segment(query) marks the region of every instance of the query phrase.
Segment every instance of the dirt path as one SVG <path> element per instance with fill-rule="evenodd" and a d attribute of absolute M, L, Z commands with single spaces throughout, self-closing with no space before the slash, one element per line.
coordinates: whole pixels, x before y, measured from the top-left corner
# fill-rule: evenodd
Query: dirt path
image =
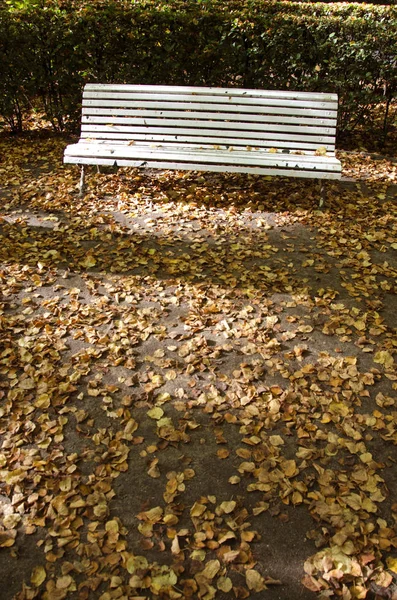
<path fill-rule="evenodd" d="M 77 169 L 60 167 L 61 142 L 49 139 L 26 146 L 5 142 L 0 223 L 0 299 L 0 575 L 2 599 L 195 599 L 260 598 L 272 600 L 309 600 L 317 598 L 392 598 L 397 574 L 396 375 L 395 371 L 397 242 L 395 167 L 389 162 L 346 159 L 347 174 L 368 174 L 367 184 L 329 185 L 326 211 L 317 211 L 317 192 L 313 182 L 270 180 L 265 178 L 123 171 L 90 176 L 87 196 L 80 202 L 76 196 Z"/>

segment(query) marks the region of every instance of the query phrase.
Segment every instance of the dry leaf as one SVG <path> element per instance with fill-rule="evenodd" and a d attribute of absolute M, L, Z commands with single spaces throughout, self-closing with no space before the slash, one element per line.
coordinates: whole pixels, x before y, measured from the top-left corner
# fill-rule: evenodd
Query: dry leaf
<path fill-rule="evenodd" d="M 252 569 L 248 569 L 246 572 L 246 581 L 248 589 L 257 592 L 264 591 L 262 590 L 267 589 L 265 584 L 264 579 L 256 570 Z"/>
<path fill-rule="evenodd" d="M 326 147 L 322 146 L 316 149 L 315 154 L 317 156 L 325 156 L 327 155 L 327 151 Z"/>
<path fill-rule="evenodd" d="M 219 506 L 221 513 L 230 514 L 234 510 L 236 506 L 236 502 L 234 501 L 224 501 L 226 502 L 222 502 Z"/>
<path fill-rule="evenodd" d="M 42 566 L 38 566 L 34 568 L 32 572 L 30 581 L 34 587 L 39 587 L 45 580 L 47 576 L 45 568 Z"/>
<path fill-rule="evenodd" d="M 218 589 L 226 593 L 230 592 L 233 586 L 232 580 L 228 577 L 219 577 L 216 584 Z"/>
<path fill-rule="evenodd" d="M 157 406 L 155 406 L 147 412 L 147 414 L 151 419 L 158 420 L 162 418 L 164 414 L 164 412 L 162 408 Z"/>

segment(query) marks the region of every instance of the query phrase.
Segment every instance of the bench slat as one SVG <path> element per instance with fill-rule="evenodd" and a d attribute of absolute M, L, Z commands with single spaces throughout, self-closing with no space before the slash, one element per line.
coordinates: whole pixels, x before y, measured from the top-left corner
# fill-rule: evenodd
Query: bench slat
<path fill-rule="evenodd" d="M 286 170 L 245 166 L 241 167 L 233 165 L 205 165 L 194 163 L 176 163 L 164 161 L 144 161 L 140 160 L 134 161 L 121 159 L 117 161 L 118 166 L 123 167 L 141 168 L 142 167 L 148 168 L 195 171 L 206 171 L 222 173 L 243 173 L 257 175 L 278 176 L 310 179 L 315 178 L 334 180 L 340 179 L 340 173 L 335 172 L 294 170 L 284 169 Z M 65 162 L 76 164 L 85 164 L 89 165 L 93 164 L 91 157 L 76 157 L 72 160 L 65 160 Z M 95 164 L 106 166 L 114 166 L 114 160 L 103 158 L 97 158 Z"/>
<path fill-rule="evenodd" d="M 106 123 L 102 124 L 84 122 L 82 126 L 82 131 L 114 131 L 130 133 L 140 130 L 143 125 L 147 129 L 157 130 L 161 132 L 169 133 L 168 129 L 172 128 L 174 132 L 176 128 L 180 129 L 191 128 L 205 135 L 209 130 L 204 128 L 210 128 L 210 132 L 213 134 L 220 129 L 224 129 L 237 135 L 241 132 L 251 131 L 254 132 L 285 132 L 305 134 L 335 135 L 335 129 L 326 127 L 295 125 L 266 124 L 266 125 L 254 123 L 233 123 L 231 132 L 230 122 L 210 121 L 201 121 L 199 128 L 197 121 L 189 119 L 182 119 L 178 120 L 166 119 L 137 118 L 130 124 L 122 124 L 114 123 L 113 118 L 111 124 Z"/>
<path fill-rule="evenodd" d="M 284 134 L 268 133 L 264 140 L 271 141 L 276 148 L 278 142 L 287 140 L 299 147 L 303 143 L 311 143 L 316 147 L 333 144 L 333 138 L 325 136 L 299 136 L 295 134 L 290 134 L 287 136 Z M 182 136 L 190 136 L 190 141 L 195 141 L 198 145 L 202 143 L 208 143 L 208 139 L 214 140 L 209 143 L 219 144 L 221 139 L 228 138 L 229 134 L 231 138 L 236 132 L 224 132 L 224 137 L 212 135 L 209 131 L 207 137 L 199 135 L 199 131 L 180 130 L 176 133 L 171 128 L 168 130 L 164 130 L 157 135 L 158 141 L 162 141 L 165 135 L 172 136 L 176 142 L 181 140 Z M 133 134 L 111 132 L 110 127 L 108 131 L 101 132 L 86 130 L 84 128 L 82 138 L 99 139 L 127 139 L 134 141 L 139 133 L 156 135 L 156 131 L 145 130 L 145 128 L 137 128 Z M 246 143 L 247 135 L 244 139 L 244 145 L 249 145 L 253 146 L 260 145 L 260 136 L 256 134 L 251 136 L 251 144 Z M 233 139 L 238 140 L 235 136 Z"/>
<path fill-rule="evenodd" d="M 337 110 L 332 110 L 321 111 L 314 109 L 287 107 L 262 106 L 260 111 L 251 106 L 239 105 L 238 108 L 233 107 L 237 113 L 245 113 L 287 115 L 292 115 L 337 118 Z M 118 108 L 124 108 L 126 111 L 129 108 L 137 108 L 170 109 L 169 103 L 160 100 L 156 101 L 131 101 L 125 102 L 121 100 L 113 100 L 111 101 L 90 99 L 85 101 L 84 106 L 89 107 Z M 208 104 L 194 104 L 194 110 L 211 111 L 217 110 L 222 111 L 224 106 L 217 104 Z M 188 102 L 182 102 L 178 104 L 178 110 L 182 109 L 187 110 L 192 109 L 193 105 Z M 231 107 L 229 104 L 226 110 L 231 111 Z"/>
<path fill-rule="evenodd" d="M 337 102 L 332 102 L 305 100 L 296 100 L 277 98 L 247 97 L 243 96 L 235 97 L 231 95 L 219 96 L 204 95 L 170 94 L 163 93 L 159 98 L 163 101 L 167 101 L 177 108 L 180 102 L 188 102 L 192 104 L 213 103 L 221 104 L 224 106 L 230 106 L 251 105 L 259 107 L 264 106 L 274 106 L 304 108 L 308 108 L 324 110 L 337 110 Z M 127 103 L 136 100 L 142 101 L 146 100 L 153 101 L 153 94 L 131 93 L 126 93 L 122 94 L 118 93 L 98 92 L 85 92 L 83 98 L 83 105 L 90 99 L 98 99 L 106 101 L 111 105 L 113 101 L 121 101 Z"/>
<path fill-rule="evenodd" d="M 329 119 L 321 117 L 311 117 L 291 116 L 281 115 L 277 116 L 264 114 L 249 114 L 208 112 L 204 112 L 167 110 L 153 110 L 141 109 L 133 110 L 83 107 L 82 112 L 84 122 L 101 123 L 109 123 L 107 115 L 111 116 L 112 123 L 128 124 L 135 123 L 135 117 L 145 118 L 182 119 L 187 117 L 200 121 L 197 125 L 201 125 L 201 120 L 222 121 L 232 121 L 248 123 L 255 122 L 264 123 L 279 123 L 288 124 L 322 126 L 336 128 L 336 119 Z"/>
<path fill-rule="evenodd" d="M 157 99 L 162 102 L 174 107 L 177 109 L 187 102 L 190 108 L 194 108 L 201 105 L 216 105 L 219 111 L 226 109 L 230 111 L 232 107 L 237 111 L 242 105 L 246 108 L 251 108 L 252 112 L 261 112 L 261 107 L 301 108 L 324 111 L 326 110 L 333 111 L 337 111 L 337 104 L 334 102 L 320 102 L 270 99 L 252 98 L 239 98 L 237 102 L 235 98 L 203 96 L 191 97 L 187 95 L 180 95 L 174 99 L 168 95 L 162 95 Z M 83 99 L 83 105 L 99 105 L 95 103 L 101 102 L 100 106 L 122 106 L 127 107 L 137 102 L 142 105 L 146 102 L 152 102 L 157 100 L 151 95 L 147 94 L 143 95 L 131 94 L 121 98 L 119 94 L 98 94 L 98 96 L 85 95 Z"/>
<path fill-rule="evenodd" d="M 133 84 L 85 84 L 84 92 L 98 91 L 99 92 L 115 92 L 122 93 L 135 92 L 142 93 L 146 92 L 160 95 L 165 93 L 172 94 L 188 93 L 193 95 L 202 94 L 214 96 L 220 96 L 225 95 L 271 98 L 300 99 L 309 99 L 321 101 L 328 101 L 337 102 L 338 97 L 336 93 L 317 92 L 282 91 L 274 90 L 267 90 L 232 88 L 202 87 L 149 85 Z"/>
<path fill-rule="evenodd" d="M 90 144 L 80 143 L 70 147 L 67 156 L 73 156 L 73 150 L 77 151 L 79 156 L 100 156 L 118 161 L 119 158 L 126 159 L 137 159 L 148 160 L 161 157 L 169 161 L 191 161 L 193 156 L 197 164 L 215 163 L 260 166 L 267 164 L 272 167 L 287 168 L 298 168 L 312 170 L 318 168 L 327 171 L 340 171 L 340 163 L 336 158 L 323 156 L 305 156 L 291 154 L 287 155 L 267 153 L 256 151 L 252 152 L 224 151 L 207 149 L 193 152 L 190 148 L 179 148 L 177 152 L 174 148 L 164 147 L 159 148 L 126 146 L 120 147 L 115 146 L 109 147 Z"/>
<path fill-rule="evenodd" d="M 206 142 L 197 144 L 197 138 L 193 136 L 177 136 L 173 135 L 165 136 L 158 136 L 151 134 L 138 134 L 134 135 L 134 140 L 125 138 L 122 134 L 103 134 L 101 138 L 94 138 L 85 132 L 80 138 L 88 143 L 90 140 L 95 141 L 99 144 L 107 143 L 110 145 L 113 141 L 113 145 L 118 144 L 131 144 L 131 142 L 137 142 L 141 145 L 147 145 L 151 146 L 161 144 L 179 147 L 182 143 L 184 147 L 195 148 L 205 146 L 212 148 L 216 145 L 226 149 L 230 146 L 240 146 L 240 150 L 244 150 L 248 146 L 255 148 L 265 149 L 277 147 L 278 150 L 286 149 L 293 151 L 306 151 L 311 154 L 319 148 L 319 144 L 296 142 L 290 140 L 282 141 L 277 140 L 277 144 L 274 140 L 262 141 L 258 141 L 251 139 L 247 139 L 239 141 L 227 138 L 206 138 Z M 334 143 L 330 144 L 323 144 L 328 153 L 334 156 Z"/>

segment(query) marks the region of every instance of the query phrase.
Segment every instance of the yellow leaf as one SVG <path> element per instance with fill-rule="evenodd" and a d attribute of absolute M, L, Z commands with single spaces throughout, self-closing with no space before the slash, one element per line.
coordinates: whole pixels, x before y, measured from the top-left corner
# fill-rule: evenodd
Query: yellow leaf
<path fill-rule="evenodd" d="M 241 540 L 247 542 L 252 542 L 252 541 L 255 537 L 256 533 L 255 531 L 242 531 L 241 534 Z"/>
<path fill-rule="evenodd" d="M 322 146 L 318 148 L 317 149 L 315 153 L 316 156 L 326 156 L 327 154 L 327 152 L 326 147 Z"/>
<path fill-rule="evenodd" d="M 149 476 L 153 478 L 157 478 L 161 476 L 160 470 L 159 469 L 157 465 L 158 465 L 158 458 L 155 458 L 151 463 L 149 468 L 147 472 Z"/>
<path fill-rule="evenodd" d="M 47 574 L 46 576 L 46 571 L 44 567 L 42 566 L 38 566 L 33 569 L 31 576 L 31 582 L 34 587 L 38 587 L 45 581 Z"/>
<path fill-rule="evenodd" d="M 375 513 L 377 512 L 377 507 L 375 503 L 370 499 L 368 498 L 364 498 L 362 502 L 362 507 L 365 511 Z"/>
<path fill-rule="evenodd" d="M 192 550 L 194 551 L 190 554 L 190 558 L 193 560 L 195 560 L 204 561 L 206 554 L 204 550 L 200 549 L 201 550 Z"/>
<path fill-rule="evenodd" d="M 71 490 L 72 486 L 72 478 L 70 477 L 66 477 L 65 479 L 61 480 L 59 484 L 59 489 L 60 487 L 61 491 L 67 492 Z"/>
<path fill-rule="evenodd" d="M 113 520 L 107 521 L 105 527 L 106 531 L 109 532 L 115 533 L 119 532 L 119 526 L 118 522 L 114 519 Z"/>
<path fill-rule="evenodd" d="M 7 473 L 4 478 L 5 482 L 10 485 L 13 485 L 18 482 L 23 480 L 26 475 L 26 471 L 23 471 L 25 470 L 19 468 Z"/>
<path fill-rule="evenodd" d="M 228 531 L 218 539 L 218 543 L 221 544 L 230 539 L 235 539 L 236 537 L 235 533 L 231 531 Z"/>
<path fill-rule="evenodd" d="M 393 356 L 387 351 L 380 351 L 375 354 L 373 359 L 375 363 L 377 363 L 383 365 L 387 368 L 392 367 L 394 360 Z"/>
<path fill-rule="evenodd" d="M 231 550 L 227 552 L 225 552 L 222 556 L 223 562 L 227 563 L 232 562 L 239 556 L 240 552 L 240 550 Z"/>
<path fill-rule="evenodd" d="M 284 441 L 282 437 L 279 435 L 273 435 L 269 437 L 269 440 L 272 446 L 279 446 L 284 445 Z"/>
<path fill-rule="evenodd" d="M 283 464 L 283 470 L 287 478 L 295 476 L 298 472 L 295 460 L 286 460 Z"/>
<path fill-rule="evenodd" d="M 259 592 L 267 588 L 264 582 L 264 578 L 254 569 L 248 569 L 246 572 L 246 580 L 247 586 L 249 590 L 253 590 L 255 592 Z"/>
<path fill-rule="evenodd" d="M 255 463 L 245 461 L 240 464 L 238 470 L 240 473 L 249 472 L 253 472 L 255 469 Z"/>
<path fill-rule="evenodd" d="M 298 331 L 302 333 L 309 333 L 313 331 L 313 327 L 309 325 L 302 325 L 298 327 L 297 330 Z"/>
<path fill-rule="evenodd" d="M 124 429 L 124 435 L 130 435 L 135 432 L 138 427 L 138 423 L 133 419 L 132 418 L 128 420 Z"/>
<path fill-rule="evenodd" d="M 171 396 L 169 393 L 165 392 L 164 393 L 158 394 L 155 399 L 157 404 L 162 404 L 171 400 Z"/>
<path fill-rule="evenodd" d="M 11 530 L 15 529 L 18 525 L 21 520 L 21 516 L 17 513 L 12 513 L 7 515 L 6 515 L 3 520 L 3 524 L 6 529 Z"/>
<path fill-rule="evenodd" d="M 12 531 L 7 531 L 1 532 L 0 530 L 0 547 L 9 547 L 13 545 L 14 545 L 15 541 L 16 534 L 16 530 L 10 530 Z"/>
<path fill-rule="evenodd" d="M 87 268 L 90 268 L 96 265 L 96 259 L 89 253 L 87 253 L 87 254 L 83 261 L 81 261 L 78 263 Z"/>
<path fill-rule="evenodd" d="M 202 515 L 205 511 L 206 510 L 206 506 L 197 502 L 195 502 L 190 511 L 190 515 L 193 517 L 197 517 Z"/>
<path fill-rule="evenodd" d="M 200 572 L 200 576 L 204 577 L 207 579 L 212 580 L 214 577 L 218 572 L 220 568 L 220 564 L 219 560 L 215 559 L 216 560 L 210 560 L 206 565 L 203 571 Z"/>
<path fill-rule="evenodd" d="M 366 464 L 369 464 L 373 459 L 373 457 L 371 453 L 369 452 L 364 452 L 366 453 L 362 453 L 359 457 L 362 462 Z"/>
<path fill-rule="evenodd" d="M 387 565 L 390 570 L 397 574 L 397 558 L 393 557 L 388 557 L 386 563 L 387 561 Z"/>
<path fill-rule="evenodd" d="M 157 506 L 147 511 L 139 513 L 137 516 L 139 520 L 147 521 L 151 523 L 155 523 L 160 521 L 163 515 L 163 509 L 159 506 Z"/>
<path fill-rule="evenodd" d="M 40 408 L 48 408 L 50 405 L 50 396 L 46 393 L 44 393 L 39 395 L 36 399 L 34 403 L 35 407 Z"/>
<path fill-rule="evenodd" d="M 348 496 L 345 499 L 346 504 L 353 509 L 353 510 L 358 511 L 361 509 L 362 505 L 361 497 L 357 493 L 353 493 Z"/>
<path fill-rule="evenodd" d="M 228 481 L 233 485 L 234 485 L 238 484 L 241 480 L 242 479 L 238 476 L 231 476 Z"/>
<path fill-rule="evenodd" d="M 166 591 L 169 587 L 174 586 L 177 582 L 177 577 L 173 570 L 168 571 L 168 567 L 161 567 L 162 571 L 161 574 L 152 577 L 151 586 L 151 590 L 156 594 L 161 591 Z"/>
<path fill-rule="evenodd" d="M 73 579 L 70 575 L 66 575 L 58 578 L 56 582 L 56 588 L 59 589 L 64 590 L 68 589 L 71 584 L 73 583 Z"/>
<path fill-rule="evenodd" d="M 157 406 L 155 406 L 147 412 L 147 415 L 151 418 L 155 420 L 157 420 L 161 419 L 164 414 L 164 413 L 163 409 Z"/>
<path fill-rule="evenodd" d="M 146 558 L 142 556 L 138 556 L 132 555 L 127 559 L 126 566 L 126 568 L 129 574 L 132 574 L 136 572 L 134 571 L 140 570 L 144 570 L 148 568 L 148 562 Z"/>
<path fill-rule="evenodd" d="M 232 512 L 235 508 L 236 506 L 236 502 L 234 501 L 226 501 L 221 503 L 219 508 L 220 508 L 223 513 L 228 514 Z"/>
<path fill-rule="evenodd" d="M 231 579 L 228 577 L 220 577 L 217 581 L 217 588 L 222 591 L 226 593 L 227 593 L 232 590 L 233 585 Z"/>
<path fill-rule="evenodd" d="M 248 438 L 244 438 L 242 441 L 247 444 L 250 445 L 256 445 L 260 443 L 261 443 L 262 439 L 255 435 L 253 435 Z"/>

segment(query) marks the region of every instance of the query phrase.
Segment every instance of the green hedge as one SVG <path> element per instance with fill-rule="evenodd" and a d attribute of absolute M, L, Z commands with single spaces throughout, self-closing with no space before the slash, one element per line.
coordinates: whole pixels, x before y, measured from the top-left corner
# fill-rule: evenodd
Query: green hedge
<path fill-rule="evenodd" d="M 385 132 L 391 125 L 391 108 L 397 89 L 397 7 L 375 5 L 283 2 L 251 0 L 244 2 L 163 0 L 132 3 L 112 0 L 102 3 L 43 1 L 32 9 L 31 2 L 16 3 L 17 8 L 0 9 L 0 114 L 15 132 L 22 129 L 24 113 L 33 108 L 44 108 L 45 116 L 58 131 L 78 123 L 82 87 L 85 82 L 238 86 L 268 89 L 320 91 L 336 91 L 340 98 L 339 132 L 345 133 L 363 123 L 372 124 L 380 103 L 384 112 L 379 127 Z"/>

